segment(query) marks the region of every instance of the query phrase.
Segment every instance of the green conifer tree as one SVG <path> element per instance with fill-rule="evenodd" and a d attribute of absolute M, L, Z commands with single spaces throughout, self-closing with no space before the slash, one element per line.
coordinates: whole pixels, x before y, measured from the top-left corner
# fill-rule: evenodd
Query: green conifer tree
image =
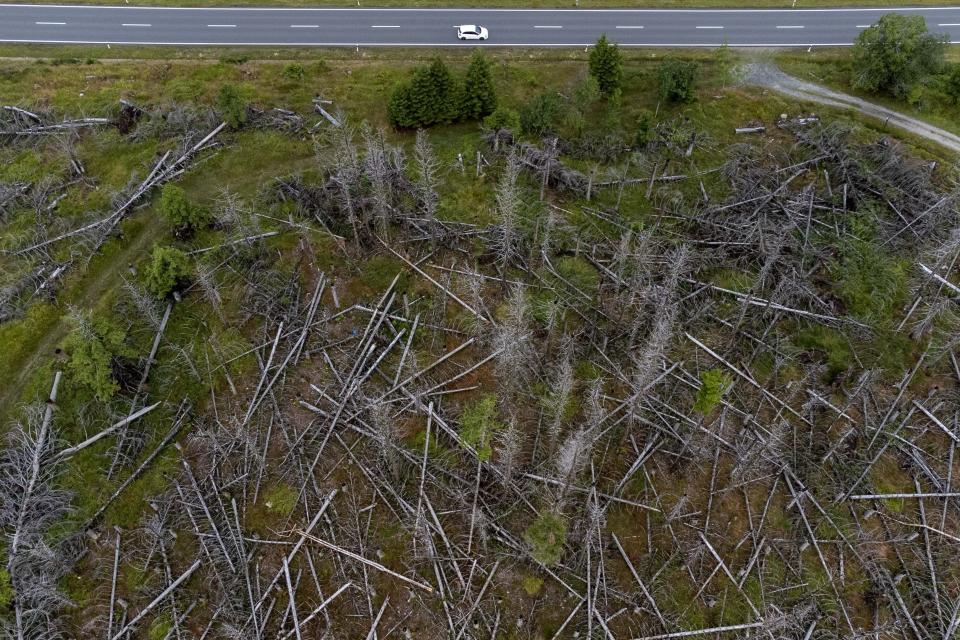
<path fill-rule="evenodd" d="M 494 112 L 497 106 L 497 98 L 494 83 L 491 75 L 489 61 L 481 51 L 477 50 L 472 57 L 466 73 L 463 90 L 463 97 L 460 118 L 466 120 L 478 120 Z"/>
<path fill-rule="evenodd" d="M 616 44 L 609 43 L 604 33 L 590 52 L 589 61 L 589 72 L 597 81 L 602 95 L 609 97 L 621 89 L 622 81 L 622 56 Z"/>
<path fill-rule="evenodd" d="M 159 205 L 162 214 L 180 235 L 191 234 L 196 230 L 207 225 L 212 221 L 212 217 L 208 209 L 190 202 L 184 190 L 175 184 L 166 184 L 162 189 Z"/>
<path fill-rule="evenodd" d="M 388 119 L 395 127 L 408 128 L 426 127 L 437 124 L 454 122 L 458 118 L 460 107 L 460 89 L 459 85 L 447 66 L 437 58 L 427 67 L 418 68 L 409 82 L 398 86 L 392 95 L 388 107 Z"/>
<path fill-rule="evenodd" d="M 155 246 L 152 252 L 150 262 L 147 266 L 145 277 L 146 287 L 159 298 L 166 298 L 171 292 L 187 283 L 191 279 L 192 271 L 188 257 L 181 251 L 174 247 L 168 246 Z"/>
<path fill-rule="evenodd" d="M 231 129 L 238 129 L 246 123 L 247 119 L 247 103 L 240 91 L 234 84 L 226 84 L 221 87 L 218 97 L 217 105 L 224 120 Z"/>
<path fill-rule="evenodd" d="M 398 85 L 392 94 L 388 106 L 388 119 L 391 125 L 397 128 L 413 128 L 417 126 L 417 116 L 412 97 L 412 85 L 408 82 Z"/>

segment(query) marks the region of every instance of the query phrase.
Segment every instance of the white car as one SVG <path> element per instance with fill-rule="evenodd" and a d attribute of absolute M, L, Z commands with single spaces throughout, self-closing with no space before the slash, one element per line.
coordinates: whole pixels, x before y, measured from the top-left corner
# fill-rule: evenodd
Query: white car
<path fill-rule="evenodd" d="M 481 26 L 475 25 L 461 25 L 457 27 L 457 37 L 461 40 L 487 40 L 489 35 L 487 29 Z"/>

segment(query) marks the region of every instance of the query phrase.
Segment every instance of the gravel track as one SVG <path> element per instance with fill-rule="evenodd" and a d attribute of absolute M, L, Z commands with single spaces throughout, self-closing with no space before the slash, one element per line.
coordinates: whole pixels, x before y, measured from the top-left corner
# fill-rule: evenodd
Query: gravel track
<path fill-rule="evenodd" d="M 852 109 L 860 113 L 884 122 L 936 143 L 960 155 L 960 136 L 930 124 L 884 107 L 866 101 L 789 75 L 770 62 L 753 62 L 744 65 L 742 79 L 744 84 L 760 86 L 803 100 L 837 108 Z"/>

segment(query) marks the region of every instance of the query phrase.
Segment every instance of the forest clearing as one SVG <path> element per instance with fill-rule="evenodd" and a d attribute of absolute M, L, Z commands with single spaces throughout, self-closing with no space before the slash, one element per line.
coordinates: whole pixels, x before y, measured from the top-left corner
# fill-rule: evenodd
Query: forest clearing
<path fill-rule="evenodd" d="M 624 52 L 616 75 L 593 53 L 510 54 L 273 60 L 6 60 L 0 70 L 0 410 L 5 441 L 0 457 L 0 616 L 4 638 L 369 638 L 955 638 L 960 624 L 960 492 L 956 485 L 960 375 L 960 224 L 956 158 L 934 144 L 852 116 L 738 83 L 735 57 L 724 48 L 714 52 Z"/>

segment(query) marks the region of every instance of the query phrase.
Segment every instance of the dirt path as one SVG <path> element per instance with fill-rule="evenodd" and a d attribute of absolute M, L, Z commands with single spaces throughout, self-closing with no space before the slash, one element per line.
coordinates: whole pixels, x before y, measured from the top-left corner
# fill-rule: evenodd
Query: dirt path
<path fill-rule="evenodd" d="M 750 62 L 743 67 L 742 83 L 769 88 L 778 92 L 800 99 L 833 107 L 855 110 L 862 114 L 872 117 L 943 146 L 953 152 L 960 154 L 960 136 L 898 112 L 834 90 L 790 76 L 770 62 Z"/>
<path fill-rule="evenodd" d="M 77 291 L 70 301 L 82 309 L 89 310 L 94 309 L 101 297 L 121 284 L 121 278 L 128 264 L 136 261 L 137 257 L 145 254 L 164 228 L 159 218 L 152 217 L 136 236 L 128 237 L 112 262 L 103 266 L 94 277 L 83 278 L 77 286 Z M 23 391 L 33 375 L 35 369 L 42 365 L 47 358 L 53 357 L 54 350 L 70 331 L 71 327 L 67 319 L 67 308 L 61 304 L 61 316 L 38 343 L 30 356 L 23 364 L 15 378 L 7 381 L 0 390 L 0 427 L 7 422 L 18 402 L 22 399 Z"/>

